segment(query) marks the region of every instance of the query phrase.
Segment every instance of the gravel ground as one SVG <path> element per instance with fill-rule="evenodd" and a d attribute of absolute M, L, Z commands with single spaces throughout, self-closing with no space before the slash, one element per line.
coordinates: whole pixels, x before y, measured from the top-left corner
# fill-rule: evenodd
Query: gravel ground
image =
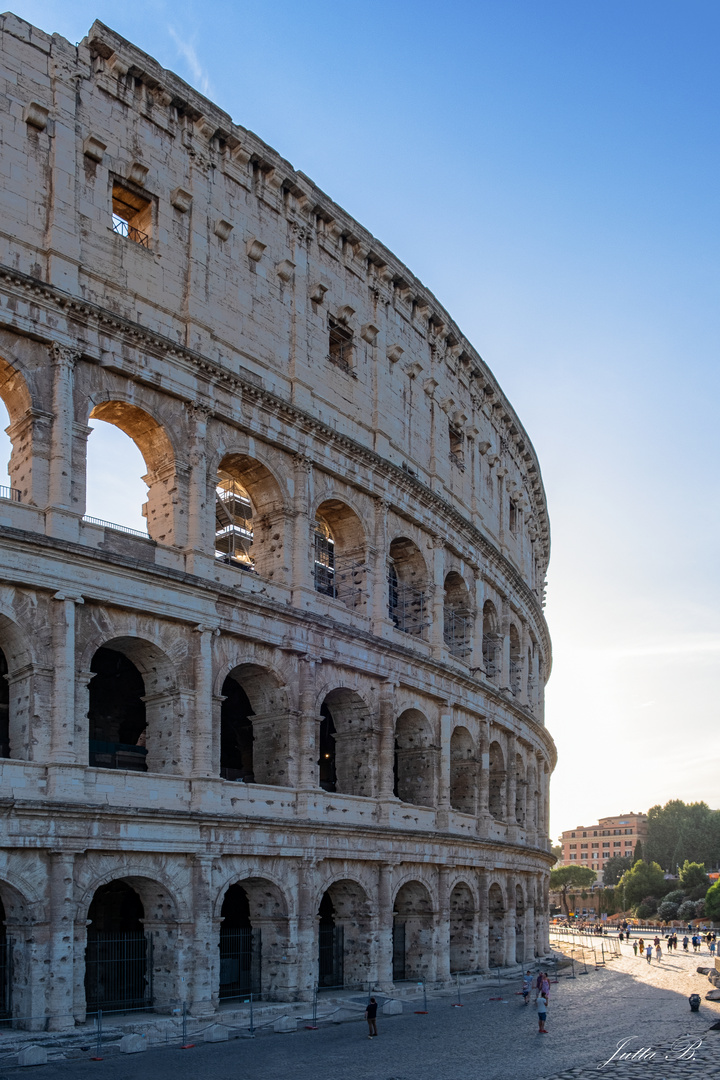
<path fill-rule="evenodd" d="M 698 965 L 711 963 L 708 954 L 679 954 L 650 965 L 623 946 L 623 957 L 600 969 L 572 979 L 563 976 L 552 988 L 546 1036 L 538 1035 L 534 1008 L 524 1006 L 515 986 L 505 986 L 503 1001 L 491 1000 L 499 991 L 487 988 L 463 996 L 463 1008 L 452 1008 L 453 995 L 431 997 L 428 1015 L 415 1015 L 416 1003 L 405 1003 L 403 1016 L 379 1017 L 379 1038 L 368 1040 L 365 1022 L 355 1021 L 284 1035 L 268 1033 L 218 1044 L 198 1044 L 194 1049 L 162 1048 L 131 1056 L 107 1051 L 104 1062 L 89 1062 L 87 1053 L 32 1068 L 32 1080 L 84 1080 L 93 1076 L 119 1080 L 149 1076 L 154 1080 L 307 1080 L 503 1080 L 613 1076 L 615 1080 L 683 1080 L 687 1077 L 720 1080 L 720 1030 L 708 1030 L 720 1017 L 720 1004 L 703 1001 L 699 1014 L 690 1012 L 687 996 L 696 991 L 703 997 L 710 988 L 707 978 L 694 972 Z M 28 1074 L 0 1058 L 0 1080 Z M 623 1052 L 635 1054 L 635 1060 L 611 1060 L 622 1040 L 629 1040 Z"/>

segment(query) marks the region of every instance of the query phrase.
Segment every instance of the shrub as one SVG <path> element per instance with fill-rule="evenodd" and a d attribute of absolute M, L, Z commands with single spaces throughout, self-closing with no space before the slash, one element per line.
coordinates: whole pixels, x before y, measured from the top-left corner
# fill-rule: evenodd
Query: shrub
<path fill-rule="evenodd" d="M 638 919 L 643 920 L 648 919 L 654 913 L 652 909 L 647 905 L 643 902 L 637 906 L 635 913 Z"/>
<path fill-rule="evenodd" d="M 705 899 L 703 898 L 695 901 L 695 918 L 702 918 L 705 914 Z"/>
<path fill-rule="evenodd" d="M 665 899 L 658 907 L 657 914 L 660 919 L 665 922 L 669 922 L 677 918 L 678 908 L 678 904 Z"/>
<path fill-rule="evenodd" d="M 686 899 L 686 895 L 682 889 L 676 889 L 668 893 L 665 897 L 665 901 L 677 905 L 681 904 Z"/>
<path fill-rule="evenodd" d="M 682 920 L 686 921 L 695 918 L 695 902 L 686 899 L 678 908 L 677 917 Z"/>

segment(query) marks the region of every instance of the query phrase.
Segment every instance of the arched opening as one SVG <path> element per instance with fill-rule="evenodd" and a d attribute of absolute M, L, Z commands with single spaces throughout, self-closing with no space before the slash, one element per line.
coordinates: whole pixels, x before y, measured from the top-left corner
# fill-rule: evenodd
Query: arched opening
<path fill-rule="evenodd" d="M 261 951 L 260 930 L 254 931 L 251 923 L 249 901 L 244 888 L 238 884 L 229 886 L 221 908 L 222 923 L 220 933 L 220 984 L 219 995 L 221 1000 L 237 998 L 251 993 L 256 995 L 260 994 L 261 974 Z"/>
<path fill-rule="evenodd" d="M 496 882 L 490 886 L 488 897 L 488 950 L 489 966 L 497 968 L 504 966 L 505 929 L 504 924 L 505 908 L 502 890 Z"/>
<path fill-rule="evenodd" d="M 433 974 L 433 951 L 434 929 L 433 908 L 430 895 L 425 885 L 416 880 L 404 884 L 396 894 L 393 912 L 393 980 L 429 980 Z"/>
<path fill-rule="evenodd" d="M 337 789 L 337 782 L 335 744 L 336 731 L 332 715 L 327 704 L 325 702 L 320 709 L 321 719 L 319 734 L 319 785 L 326 791 L 334 793 Z"/>
<path fill-rule="evenodd" d="M 249 783 L 253 783 L 255 779 L 253 769 L 253 738 L 252 711 L 249 700 L 241 685 L 233 677 L 228 676 L 223 683 L 222 692 L 224 699 L 221 706 L 221 775 L 224 779 Z"/>
<path fill-rule="evenodd" d="M 467 588 L 461 575 L 454 571 L 446 575 L 444 587 L 444 641 L 451 654 L 461 660 L 467 660 L 472 650 L 472 633 L 473 615 Z"/>
<path fill-rule="evenodd" d="M 410 709 L 405 711 L 399 716 L 395 726 L 394 780 L 394 795 L 403 802 L 421 806 L 434 806 L 436 799 L 436 777 L 439 752 L 433 741 L 430 724 L 423 714 L 417 710 Z"/>
<path fill-rule="evenodd" d="M 178 687 L 174 668 L 166 655 L 154 644 L 144 639 L 126 636 L 109 640 L 94 653 L 89 669 L 94 673 L 89 684 L 89 706 L 88 711 L 90 764 L 99 767 L 166 773 L 180 773 L 183 757 L 184 737 L 176 722 Z"/>
<path fill-rule="evenodd" d="M 29 503 L 33 501 L 33 468 L 35 452 L 35 425 L 37 418 L 33 413 L 32 400 L 23 376 L 4 359 L 0 356 L 0 498 Z"/>
<path fill-rule="evenodd" d="M 371 929 L 369 901 L 364 891 L 357 883 L 350 880 L 334 882 L 324 893 L 318 910 L 319 924 L 318 984 L 320 989 L 344 986 L 348 988 L 363 987 L 368 978 L 370 962 L 370 937 Z"/>
<path fill-rule="evenodd" d="M 364 612 L 366 604 L 366 564 L 365 535 L 359 516 L 340 500 L 332 499 L 321 503 L 317 510 L 314 535 L 314 578 L 316 591 L 339 600 L 353 610 Z"/>
<path fill-rule="evenodd" d="M 279 485 L 268 468 L 257 460 L 243 454 L 233 453 L 223 457 L 218 468 L 218 481 L 215 504 L 215 550 L 217 558 L 240 569 L 256 572 L 261 576 L 271 578 L 279 574 L 284 562 L 284 544 L 285 516 L 282 496 Z"/>
<path fill-rule="evenodd" d="M 526 825 L 528 829 L 536 830 L 538 825 L 538 807 L 539 793 L 537 789 L 537 771 L 532 761 L 527 768 L 527 802 Z"/>
<path fill-rule="evenodd" d="M 490 744 L 489 753 L 489 811 L 492 817 L 498 820 L 504 820 L 506 815 L 506 777 L 504 756 L 501 746 L 496 740 Z"/>
<path fill-rule="evenodd" d="M 348 688 L 337 688 L 326 696 L 320 711 L 322 718 L 320 737 L 320 778 L 332 785 L 332 773 L 334 768 L 334 787 L 325 788 L 350 795 L 371 797 L 374 793 L 376 761 L 371 711 L 357 692 Z M 323 759 L 323 753 L 330 753 L 331 757 Z M 322 749 L 331 745 L 333 749 Z M 323 733 L 322 722 L 326 725 Z"/>
<path fill-rule="evenodd" d="M 520 693 L 522 684 L 522 651 L 519 633 L 515 625 L 511 623 L 509 633 L 510 677 L 509 685 L 512 693 L 516 696 Z"/>
<path fill-rule="evenodd" d="M 463 882 L 459 882 L 453 889 L 450 896 L 450 973 L 475 971 L 477 967 L 477 956 L 474 931 L 475 907 L 473 896 L 469 886 Z"/>
<path fill-rule="evenodd" d="M 102 886 L 95 892 L 88 914 L 85 984 L 87 1010 L 92 1013 L 100 1009 L 105 1013 L 150 1008 L 153 1003 L 151 939 L 146 939 L 143 925 L 144 909 L 140 897 L 134 889 L 124 881 L 118 880 Z"/>
<path fill-rule="evenodd" d="M 95 653 L 91 662 L 91 670 L 94 674 L 89 685 L 89 764 L 95 767 L 147 772 L 145 685 L 142 676 L 133 662 L 122 652 L 102 646 Z"/>
<path fill-rule="evenodd" d="M 86 502 L 85 520 L 118 527 L 122 530 L 149 536 L 157 542 L 170 545 L 176 543 L 174 512 L 176 479 L 175 461 L 172 445 L 163 427 L 143 409 L 122 401 L 108 401 L 94 406 L 89 419 L 105 422 L 94 426 L 88 442 Z M 126 438 L 116 432 L 108 431 L 105 425 L 111 425 L 134 442 L 137 452 L 133 451 Z M 119 476 L 118 461 L 122 462 L 122 470 Z"/>
<path fill-rule="evenodd" d="M 12 1014 L 12 961 L 7 933 L 5 907 L 0 896 L 0 1022 L 9 1019 Z"/>
<path fill-rule="evenodd" d="M 515 889 L 516 936 L 516 952 L 515 961 L 520 964 L 524 963 L 525 957 L 525 904 L 523 891 L 519 883 Z"/>
<path fill-rule="evenodd" d="M 515 760 L 516 791 L 515 794 L 515 821 L 524 828 L 526 819 L 526 793 L 527 789 L 525 777 L 525 769 L 522 756 L 517 754 Z"/>
<path fill-rule="evenodd" d="M 483 631 L 482 646 L 483 664 L 487 678 L 494 681 L 499 677 L 501 664 L 501 638 L 496 610 L 491 601 L 486 601 L 483 607 Z"/>
<path fill-rule="evenodd" d="M 462 813 L 475 814 L 477 766 L 474 743 L 468 730 L 463 727 L 455 727 L 450 742 L 450 801 L 452 808 Z"/>
<path fill-rule="evenodd" d="M 251 993 L 267 1000 L 282 999 L 287 993 L 287 971 L 288 931 L 286 907 L 283 897 L 275 884 L 263 878 L 248 878 L 229 886 L 224 896 L 221 911 L 222 919 L 219 942 L 220 969 L 219 976 L 219 996 L 222 1001 L 245 997 Z"/>
<path fill-rule="evenodd" d="M 425 637 L 428 623 L 426 594 L 427 584 L 427 570 L 422 556 L 416 544 L 408 538 L 397 538 L 392 541 L 389 551 L 389 617 L 397 629 L 414 636 Z"/>
<path fill-rule="evenodd" d="M 10 746 L 10 688 L 7 680 L 8 666 L 4 651 L 0 648 L 0 758 L 7 758 L 11 757 Z"/>
<path fill-rule="evenodd" d="M 222 689 L 223 700 L 221 708 L 221 775 L 224 779 L 281 786 L 288 786 L 289 743 L 288 716 L 285 695 L 272 674 L 258 665 L 244 664 L 235 668 L 225 679 Z"/>

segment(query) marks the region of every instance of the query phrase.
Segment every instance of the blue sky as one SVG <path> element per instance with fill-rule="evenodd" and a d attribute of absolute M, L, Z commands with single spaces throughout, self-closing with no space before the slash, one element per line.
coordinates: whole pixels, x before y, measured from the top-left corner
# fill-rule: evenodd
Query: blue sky
<path fill-rule="evenodd" d="M 15 13 L 76 43 L 98 17 L 208 95 L 300 168 L 401 257 L 449 310 L 497 375 L 539 451 L 554 532 L 547 613 L 554 642 L 555 665 L 547 695 L 547 721 L 561 755 L 552 786 L 552 831 L 678 797 L 718 805 L 720 615 L 718 473 L 718 152 L 720 4 L 694 0 L 480 0 L 476 2 L 251 3 L 16 2 Z"/>

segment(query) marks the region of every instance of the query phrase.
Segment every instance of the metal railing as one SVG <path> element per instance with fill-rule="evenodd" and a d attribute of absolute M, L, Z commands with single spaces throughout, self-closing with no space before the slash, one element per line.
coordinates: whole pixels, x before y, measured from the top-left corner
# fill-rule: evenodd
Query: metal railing
<path fill-rule="evenodd" d="M 444 640 L 451 654 L 465 660 L 471 653 L 473 620 L 470 616 L 462 614 L 450 608 L 444 612 Z"/>
<path fill-rule="evenodd" d="M 146 532 L 101 519 L 96 518 L 88 515 L 84 515 L 81 521 L 85 522 L 146 539 L 150 539 Z"/>
<path fill-rule="evenodd" d="M 136 228 L 120 217 L 113 215 L 112 226 L 113 232 L 142 246 L 149 249 L 149 244 L 150 238 L 148 234 Z"/>
<path fill-rule="evenodd" d="M 9 486 L 4 486 L 0 485 L 0 498 L 6 499 L 11 501 L 20 502 L 21 500 L 21 494 L 20 490 Z"/>

